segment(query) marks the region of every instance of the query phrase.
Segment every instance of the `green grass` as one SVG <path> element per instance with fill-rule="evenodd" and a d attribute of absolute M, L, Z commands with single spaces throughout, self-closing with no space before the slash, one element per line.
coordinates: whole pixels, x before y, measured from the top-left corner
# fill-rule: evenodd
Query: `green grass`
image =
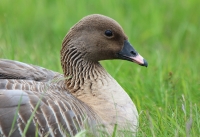
<path fill-rule="evenodd" d="M 70 27 L 84 16 L 93 13 L 100 13 L 111 17 L 118 21 L 124 29 L 130 41 L 137 51 L 150 63 L 148 68 L 141 67 L 130 62 L 120 61 L 105 61 L 101 63 L 107 70 L 120 84 L 128 93 L 131 97 L 136 105 L 140 114 L 140 124 L 138 137 L 181 137 L 186 136 L 197 137 L 200 133 L 200 63 L 199 59 L 200 55 L 200 0 L 177 1 L 171 0 L 166 1 L 162 0 L 139 1 L 125 0 L 115 0 L 105 1 L 101 0 L 95 1 L 89 0 L 85 1 L 71 0 L 65 0 L 55 1 L 51 0 L 31 1 L 17 0 L 19 1 L 4 0 L 0 0 L 0 58 L 16 60 L 37 65 L 60 72 L 62 72 L 59 53 L 62 40 Z"/>

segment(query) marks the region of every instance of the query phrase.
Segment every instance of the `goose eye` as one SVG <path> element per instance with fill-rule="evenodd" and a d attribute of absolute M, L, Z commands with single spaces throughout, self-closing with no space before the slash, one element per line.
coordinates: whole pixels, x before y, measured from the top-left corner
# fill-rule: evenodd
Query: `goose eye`
<path fill-rule="evenodd" d="M 113 36 L 113 34 L 111 30 L 106 30 L 105 33 L 105 35 L 109 37 Z"/>

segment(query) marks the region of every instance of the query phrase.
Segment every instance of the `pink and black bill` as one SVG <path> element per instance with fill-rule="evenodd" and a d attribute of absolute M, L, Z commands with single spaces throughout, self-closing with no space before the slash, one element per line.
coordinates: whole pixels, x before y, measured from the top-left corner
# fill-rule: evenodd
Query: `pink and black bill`
<path fill-rule="evenodd" d="M 143 66 L 147 67 L 148 65 L 147 61 L 138 53 L 136 51 L 126 39 L 124 42 L 124 45 L 122 49 L 118 54 L 117 52 L 117 57 L 120 59 L 126 60 L 137 63 L 138 64 L 142 66 Z"/>

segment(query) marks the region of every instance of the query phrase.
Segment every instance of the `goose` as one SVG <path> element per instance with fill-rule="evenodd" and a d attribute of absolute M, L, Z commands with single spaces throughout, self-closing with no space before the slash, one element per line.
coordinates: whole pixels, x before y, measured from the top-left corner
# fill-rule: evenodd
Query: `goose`
<path fill-rule="evenodd" d="M 130 61 L 146 67 L 148 65 L 144 58 L 133 48 L 129 42 L 127 37 L 122 28 L 114 19 L 100 14 L 93 14 L 84 17 L 70 29 L 64 38 L 60 52 L 60 56 L 63 74 L 46 69 L 42 67 L 11 60 L 4 59 L 0 59 L 0 136 L 9 136 L 13 137 L 26 136 L 50 136 L 54 137 L 69 136 L 74 136 L 82 130 L 87 129 L 96 132 L 98 128 L 107 131 L 108 135 L 111 135 L 115 127 L 119 132 L 128 127 L 133 134 L 137 132 L 138 122 L 138 113 L 136 108 L 130 97 L 116 81 L 101 65 L 98 61 L 107 60 L 118 59 Z"/>

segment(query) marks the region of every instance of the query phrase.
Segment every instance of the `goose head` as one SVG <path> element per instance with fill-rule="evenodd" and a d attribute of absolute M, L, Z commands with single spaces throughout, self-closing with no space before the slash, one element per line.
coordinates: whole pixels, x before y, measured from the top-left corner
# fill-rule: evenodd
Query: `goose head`
<path fill-rule="evenodd" d="M 97 14 L 93 14 L 85 17 L 82 19 L 69 30 L 63 41 L 61 51 L 61 63 L 62 67 L 65 77 L 69 77 L 66 81 L 66 88 L 71 92 L 75 92 L 79 89 L 85 88 L 87 86 L 82 86 L 86 83 L 93 83 L 98 79 L 102 79 L 107 78 L 101 75 L 107 75 L 106 71 L 102 68 L 99 62 L 100 60 L 120 59 L 130 61 L 138 64 L 147 67 L 147 63 L 136 51 L 131 45 L 121 26 L 114 20 L 108 17 L 101 15 Z"/>
<path fill-rule="evenodd" d="M 147 68 L 147 63 L 143 57 L 139 55 L 129 42 L 127 37 L 122 28 L 116 21 L 106 16 L 101 15 L 97 14 L 93 14 L 85 17 L 72 27 L 69 32 L 65 37 L 63 41 L 61 52 L 61 60 L 63 63 L 65 55 L 68 48 L 69 49 L 75 49 L 78 54 L 81 54 L 81 58 L 90 62 L 94 62 L 94 63 L 102 60 L 119 59 L 126 60 L 137 63 L 138 64 L 142 66 L 146 66 Z"/>

